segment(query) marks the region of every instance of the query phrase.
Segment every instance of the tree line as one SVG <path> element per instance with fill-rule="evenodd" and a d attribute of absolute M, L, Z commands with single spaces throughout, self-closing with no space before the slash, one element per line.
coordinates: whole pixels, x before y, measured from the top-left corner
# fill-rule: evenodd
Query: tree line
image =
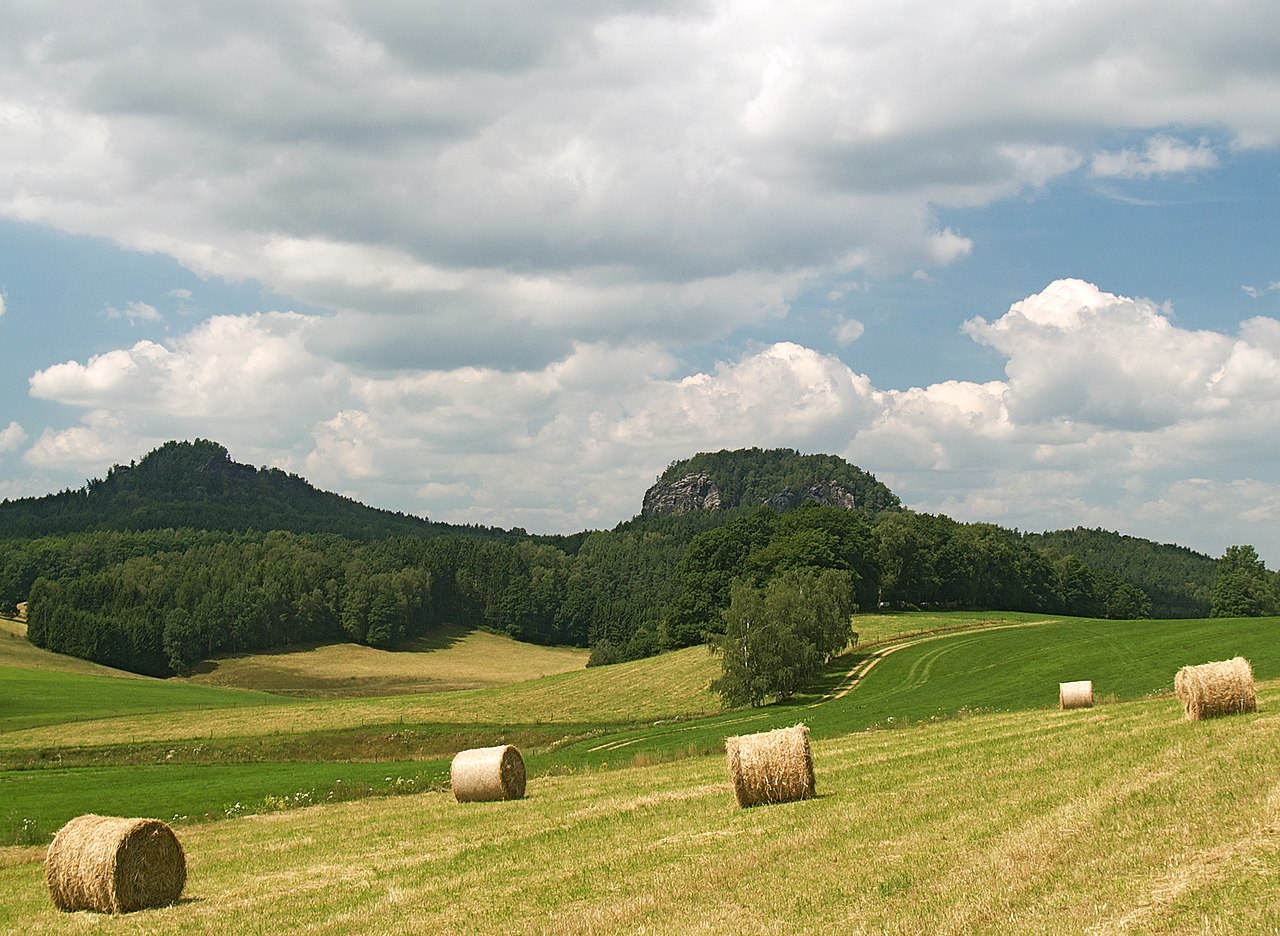
<path fill-rule="evenodd" d="M 28 602 L 29 639 L 41 646 L 137 672 L 166 676 L 218 653 L 341 639 L 387 648 L 446 624 L 485 627 L 530 642 L 591 647 L 593 663 L 608 663 L 722 638 L 736 619 L 729 613 L 736 590 L 744 607 L 780 579 L 813 593 L 820 578 L 824 595 L 843 582 L 838 607 L 1016 610 L 1116 618 L 1150 617 L 1153 606 L 1148 593 L 1100 563 L 1056 551 L 1015 530 L 901 510 L 872 513 L 810 503 L 782 513 L 766 507 L 634 519 L 611 530 L 566 537 L 495 536 L 462 531 L 367 540 L 326 533 L 178 530 L 107 531 L 0 540 L 0 610 Z M 1237 562 L 1252 578 L 1212 600 L 1265 613 L 1276 606 L 1275 576 L 1256 562 Z M 1211 592 L 1216 564 L 1204 556 L 1195 588 Z"/>
<path fill-rule="evenodd" d="M 445 624 L 484 627 L 527 641 L 592 647 L 592 663 L 609 663 L 703 642 L 719 647 L 736 626 L 745 632 L 763 617 L 786 617 L 786 632 L 815 649 L 759 643 L 780 630 L 752 631 L 756 657 L 811 660 L 826 653 L 822 629 L 798 610 L 796 595 L 822 597 L 823 607 L 1023 610 L 1100 617 L 1200 617 L 1212 613 L 1266 613 L 1277 606 L 1275 580 L 1247 546 L 1232 554 L 1227 575 L 1207 556 L 1095 529 L 1034 534 L 905 510 L 889 488 L 844 459 L 783 449 L 704 453 L 669 466 L 651 490 L 661 494 L 640 515 L 610 530 L 542 537 L 517 529 L 449 525 L 367 507 L 274 469 L 237 464 L 215 441 L 171 442 L 77 491 L 0 503 L 0 612 L 26 600 L 32 641 L 115 666 L 160 675 L 177 672 L 212 654 L 340 638 L 386 648 Z M 674 491 L 688 477 L 715 488 L 720 509 L 692 509 Z"/>

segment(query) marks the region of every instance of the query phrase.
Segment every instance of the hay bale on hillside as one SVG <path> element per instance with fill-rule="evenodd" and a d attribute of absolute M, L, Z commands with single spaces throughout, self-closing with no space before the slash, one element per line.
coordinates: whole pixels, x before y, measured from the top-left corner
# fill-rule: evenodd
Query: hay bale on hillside
<path fill-rule="evenodd" d="M 1092 682 L 1087 680 L 1060 683 L 1060 709 L 1064 710 L 1082 708 L 1091 708 L 1094 702 Z"/>
<path fill-rule="evenodd" d="M 1175 694 L 1182 703 L 1187 720 L 1198 720 L 1231 714 L 1257 711 L 1256 696 L 1251 664 L 1245 659 L 1238 656 L 1229 660 L 1182 667 L 1175 676 Z"/>
<path fill-rule="evenodd" d="M 815 780 L 807 727 L 801 723 L 796 726 L 748 735 L 727 738 L 725 742 L 730 776 L 738 806 L 744 807 L 806 799 L 815 796 Z"/>
<path fill-rule="evenodd" d="M 180 897 L 186 881 L 186 863 L 183 848 L 170 827 L 157 819 L 107 817 L 89 814 L 71 820 L 55 836 L 47 851 L 45 875 L 53 903 L 63 911 L 89 910 L 105 913 L 124 913 L 172 904 Z"/>
<path fill-rule="evenodd" d="M 523 758 L 518 750 L 512 744 L 461 751 L 455 756 L 451 764 L 451 787 L 458 802 L 507 800 L 523 798 L 526 785 L 526 773 Z"/>

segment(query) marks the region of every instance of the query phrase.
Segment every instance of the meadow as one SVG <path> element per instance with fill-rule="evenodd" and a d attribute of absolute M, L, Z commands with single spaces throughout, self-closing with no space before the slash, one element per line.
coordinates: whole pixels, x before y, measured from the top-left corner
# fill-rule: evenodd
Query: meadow
<path fill-rule="evenodd" d="M 85 918 L 53 911 L 40 879 L 43 842 L 64 819 L 88 810 L 176 818 L 192 869 L 186 899 L 175 907 L 110 920 L 111 928 L 129 931 L 511 932 L 1275 932 L 1280 891 L 1280 646 L 1276 619 L 1121 623 L 1008 615 L 975 617 L 910 615 L 859 618 L 861 640 L 805 696 L 758 710 L 721 712 L 706 688 L 717 663 L 702 649 L 498 686 L 425 695 L 183 708 L 177 689 L 255 698 L 233 690 L 174 684 L 174 709 L 76 721 L 70 703 L 50 701 L 26 726 L 0 730 L 0 792 L 16 844 L 0 851 L 0 931 L 70 932 Z M 723 737 L 801 721 L 812 727 L 819 797 L 806 802 L 738 811 L 725 778 Z M 1238 654 L 1250 657 L 1261 683 L 1259 714 L 1187 723 L 1170 691 L 1177 666 Z M 444 789 L 450 751 L 504 739 L 525 750 L 532 778 L 525 801 L 458 805 Z M 1056 711 L 1057 683 L 1087 677 L 1105 704 L 1078 713 Z M 102 680 L 105 694 L 126 681 Z"/>

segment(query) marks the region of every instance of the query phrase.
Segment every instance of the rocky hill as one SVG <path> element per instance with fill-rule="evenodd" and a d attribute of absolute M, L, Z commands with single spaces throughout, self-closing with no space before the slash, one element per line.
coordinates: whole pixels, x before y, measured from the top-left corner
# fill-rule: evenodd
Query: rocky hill
<path fill-rule="evenodd" d="M 802 455 L 794 450 L 752 448 L 699 454 L 671 465 L 644 494 L 642 516 L 679 515 L 701 510 L 713 510 L 766 505 L 782 512 L 808 502 L 876 512 L 901 509 L 899 498 L 872 475 L 834 455 Z"/>

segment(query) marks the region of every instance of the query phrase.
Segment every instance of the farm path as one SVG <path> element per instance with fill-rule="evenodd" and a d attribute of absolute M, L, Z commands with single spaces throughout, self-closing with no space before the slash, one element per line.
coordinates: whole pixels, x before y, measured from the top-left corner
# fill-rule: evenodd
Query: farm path
<path fill-rule="evenodd" d="M 881 642 L 881 646 L 866 658 L 858 662 L 842 679 L 836 688 L 804 707 L 809 709 L 843 698 L 856 688 L 871 670 L 891 653 L 927 642 L 968 635 L 977 640 L 980 634 L 998 630 L 1036 626 L 1053 623 L 1054 618 L 1025 622 L 972 624 L 889 638 Z M 657 730 L 638 735 L 629 733 L 624 737 L 606 738 L 588 749 L 586 753 L 610 752 L 632 747 L 665 735 L 700 732 L 706 729 L 705 719 L 698 719 L 688 724 L 676 726 L 664 726 Z M 716 719 L 717 727 L 746 726 L 767 717 L 767 713 L 756 709 L 731 719 Z M 924 673 L 915 676 L 917 683 L 927 682 L 928 669 Z"/>
<path fill-rule="evenodd" d="M 876 665 L 892 653 L 930 641 L 950 638 L 976 630 L 984 632 L 1017 628 L 1033 627 L 1053 623 L 1053 618 L 1034 621 L 993 624 L 971 625 L 955 628 L 945 628 L 919 635 L 892 638 L 883 646 L 851 668 L 837 687 L 807 707 L 815 707 L 830 701 L 844 698 L 857 686 Z M 927 669 L 919 682 L 927 682 L 928 674 Z"/>

